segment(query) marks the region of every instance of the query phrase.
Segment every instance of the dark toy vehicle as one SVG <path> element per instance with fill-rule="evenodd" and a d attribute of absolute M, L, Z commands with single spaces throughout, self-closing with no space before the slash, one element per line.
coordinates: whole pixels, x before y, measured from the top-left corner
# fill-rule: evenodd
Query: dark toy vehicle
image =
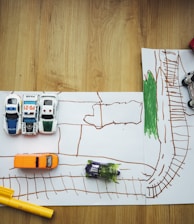
<path fill-rule="evenodd" d="M 188 106 L 193 109 L 194 109 L 194 71 L 192 71 L 186 74 L 184 79 L 182 81 L 182 85 L 186 87 L 187 87 L 190 99 L 188 102 Z"/>
<path fill-rule="evenodd" d="M 113 181 L 113 182 L 117 183 L 117 176 L 120 175 L 120 171 L 118 169 L 119 164 L 109 163 L 103 163 L 97 162 L 90 160 L 88 160 L 88 163 L 85 168 L 86 173 L 86 177 L 101 178 L 105 179 L 109 181 Z"/>

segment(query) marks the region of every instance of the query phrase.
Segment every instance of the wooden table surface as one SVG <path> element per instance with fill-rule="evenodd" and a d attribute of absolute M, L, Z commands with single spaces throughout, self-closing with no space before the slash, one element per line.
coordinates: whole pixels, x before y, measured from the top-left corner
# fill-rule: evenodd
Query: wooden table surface
<path fill-rule="evenodd" d="M 166 0 L 162 1 L 150 0 L 0 0 L 0 90 L 25 90 L 34 91 L 38 90 L 51 91 L 142 91 L 141 48 L 160 48 L 183 49 L 188 48 L 188 43 L 194 34 L 194 21 L 193 17 L 194 5 L 194 0 Z M 159 205 L 157 206 L 104 206 L 68 207 L 53 207 L 55 211 L 54 217 L 50 220 L 6 207 L 0 208 L 0 224 L 18 223 L 22 224 L 65 223 L 93 224 L 100 223 L 112 224 L 135 223 L 158 224 L 169 223 L 184 224 L 193 223 L 194 217 L 194 205 Z"/>

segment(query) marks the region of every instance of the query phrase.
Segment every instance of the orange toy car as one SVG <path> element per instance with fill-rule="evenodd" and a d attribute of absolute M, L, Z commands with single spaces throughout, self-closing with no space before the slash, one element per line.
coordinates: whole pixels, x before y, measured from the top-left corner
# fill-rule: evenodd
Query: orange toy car
<path fill-rule="evenodd" d="M 58 157 L 56 154 L 48 153 L 40 153 L 38 154 L 19 154 L 15 155 L 14 160 L 14 168 L 27 168 L 44 169 L 52 169 L 57 167 L 58 165 Z"/>

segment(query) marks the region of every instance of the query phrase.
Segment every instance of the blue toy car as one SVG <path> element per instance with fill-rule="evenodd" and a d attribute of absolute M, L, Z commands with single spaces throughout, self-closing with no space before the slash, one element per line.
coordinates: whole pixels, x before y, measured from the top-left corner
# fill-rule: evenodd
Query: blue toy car
<path fill-rule="evenodd" d="M 113 182 L 117 183 L 117 176 L 120 175 L 120 171 L 118 169 L 119 164 L 109 163 L 103 163 L 97 162 L 90 160 L 88 160 L 88 163 L 85 168 L 86 173 L 86 177 L 101 178 L 105 179 L 109 181 L 113 181 Z"/>
<path fill-rule="evenodd" d="M 4 124 L 4 128 L 5 132 L 11 135 L 16 135 L 20 133 L 21 131 L 21 100 L 19 96 L 15 94 L 11 94 L 7 96 L 5 100 L 5 107 Z"/>
<path fill-rule="evenodd" d="M 38 119 L 39 113 L 38 115 L 39 109 L 39 95 L 31 94 L 25 94 L 24 96 L 23 94 L 22 111 L 22 119 L 21 124 L 22 134 L 27 135 L 36 135 L 38 132 Z"/>

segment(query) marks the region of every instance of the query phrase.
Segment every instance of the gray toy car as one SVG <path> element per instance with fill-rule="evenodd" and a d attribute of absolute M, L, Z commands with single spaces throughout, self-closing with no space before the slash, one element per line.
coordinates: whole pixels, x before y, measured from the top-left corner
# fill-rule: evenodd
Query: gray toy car
<path fill-rule="evenodd" d="M 184 79 L 182 81 L 182 85 L 186 87 L 187 87 L 190 99 L 188 102 L 188 106 L 192 109 L 194 109 L 194 71 L 192 71 L 186 74 Z"/>

